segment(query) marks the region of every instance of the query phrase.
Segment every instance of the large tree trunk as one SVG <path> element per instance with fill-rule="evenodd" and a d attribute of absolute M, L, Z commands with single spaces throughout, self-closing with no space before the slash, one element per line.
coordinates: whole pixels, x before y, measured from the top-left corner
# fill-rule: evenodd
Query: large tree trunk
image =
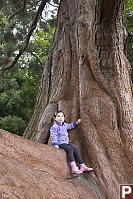
<path fill-rule="evenodd" d="M 123 23 L 123 12 L 125 1 L 117 0 L 62 0 L 60 4 L 57 23 L 57 27 L 53 44 L 51 48 L 43 74 L 35 108 L 34 113 L 28 126 L 25 132 L 25 137 L 32 139 L 38 142 L 47 143 L 49 138 L 49 130 L 51 123 L 51 119 L 57 109 L 64 110 L 68 122 L 73 121 L 80 117 L 83 121 L 81 127 L 79 127 L 70 134 L 70 140 L 82 151 L 85 162 L 94 168 L 93 178 L 99 185 L 105 198 L 112 199 L 118 198 L 119 190 L 119 184 L 126 183 L 133 183 L 133 167 L 132 163 L 133 157 L 133 125 L 132 121 L 133 117 L 132 87 L 130 75 L 130 65 L 125 55 L 125 48 L 126 32 Z"/>

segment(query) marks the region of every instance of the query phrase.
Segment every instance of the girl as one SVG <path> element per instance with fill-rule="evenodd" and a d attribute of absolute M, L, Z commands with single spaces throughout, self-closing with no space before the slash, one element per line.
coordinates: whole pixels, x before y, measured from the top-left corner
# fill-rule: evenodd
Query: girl
<path fill-rule="evenodd" d="M 63 112 L 64 111 L 57 111 L 54 116 L 55 121 L 53 126 L 50 129 L 50 133 L 53 146 L 57 148 L 61 148 L 65 150 L 66 151 L 68 156 L 68 160 L 69 160 L 72 173 L 79 174 L 83 173 L 85 171 L 89 171 L 93 170 L 92 168 L 88 168 L 84 163 L 80 154 L 80 153 L 76 147 L 70 144 L 69 143 L 69 139 L 67 130 L 69 130 L 76 127 L 77 125 L 81 123 L 81 119 L 77 119 L 79 120 L 70 124 L 64 122 L 65 116 Z M 76 159 L 78 163 L 79 161 L 80 167 L 80 171 L 76 165 L 75 160 Z M 74 158 L 75 156 L 75 159 Z"/>

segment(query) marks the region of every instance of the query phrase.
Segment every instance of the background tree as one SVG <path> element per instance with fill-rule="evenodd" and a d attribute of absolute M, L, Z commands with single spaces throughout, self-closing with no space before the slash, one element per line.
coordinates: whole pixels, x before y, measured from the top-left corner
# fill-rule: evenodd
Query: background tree
<path fill-rule="evenodd" d="M 133 59 L 132 55 L 133 51 L 133 0 L 127 0 L 126 3 L 125 11 L 124 15 L 125 17 L 124 19 L 126 20 L 124 20 L 128 35 L 127 40 L 127 56 L 130 62 L 132 68 L 133 70 Z M 132 82 L 133 80 L 133 72 L 132 74 Z"/>
<path fill-rule="evenodd" d="M 39 5 L 41 7 L 40 1 L 36 2 L 37 1 L 14 1 L 16 2 L 8 1 L 3 1 L 1 6 L 0 17 L 1 21 L 0 22 L 0 55 L 0 66 L 1 74 L 0 83 L 1 81 L 0 90 L 0 128 L 7 130 L 18 135 L 22 135 L 30 119 L 33 110 L 36 97 L 38 89 L 38 85 L 40 80 L 43 68 L 47 57 L 51 42 L 52 42 L 55 28 L 55 13 L 57 9 L 52 9 L 52 13 L 51 18 L 47 12 L 48 8 L 44 10 L 45 12 L 39 17 L 37 22 L 37 26 L 34 32 L 25 52 L 19 59 L 14 68 L 14 63 L 18 53 L 22 47 L 25 43 L 26 38 L 30 29 L 32 22 L 37 14 Z"/>
<path fill-rule="evenodd" d="M 133 160 L 133 134 L 132 136 L 133 126 L 132 122 L 133 114 L 133 105 L 131 75 L 131 70 L 130 65 L 125 55 L 125 45 L 127 34 L 123 22 L 123 12 L 126 1 L 116 0 L 109 0 L 111 1 L 99 0 L 95 1 L 91 0 L 62 0 L 59 8 L 57 26 L 53 43 L 43 72 L 36 103 L 33 115 L 27 128 L 24 136 L 38 142 L 47 143 L 49 138 L 49 129 L 51 124 L 50 120 L 57 109 L 63 109 L 66 114 L 66 119 L 68 122 L 73 121 L 80 117 L 83 121 L 81 127 L 70 135 L 70 140 L 82 150 L 85 161 L 91 165 L 94 169 L 94 174 L 92 174 L 92 179 L 88 178 L 88 183 L 94 182 L 96 188 L 105 198 L 112 199 L 118 197 L 119 184 L 132 183 L 133 175 L 132 158 Z"/>

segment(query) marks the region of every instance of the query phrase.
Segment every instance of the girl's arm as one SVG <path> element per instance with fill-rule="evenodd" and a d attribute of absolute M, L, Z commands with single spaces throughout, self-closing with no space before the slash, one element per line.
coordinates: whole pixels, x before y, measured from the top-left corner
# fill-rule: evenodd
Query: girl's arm
<path fill-rule="evenodd" d="M 77 122 L 72 122 L 74 123 L 67 124 L 67 130 L 69 130 L 76 127 L 76 126 L 82 122 L 82 120 L 80 119 L 78 119 Z"/>
<path fill-rule="evenodd" d="M 56 147 L 57 148 L 59 148 L 59 147 L 57 143 L 57 129 L 55 127 L 51 127 L 50 130 L 50 134 L 52 142 L 52 145 Z M 57 146 L 58 146 L 58 147 L 57 147 Z"/>

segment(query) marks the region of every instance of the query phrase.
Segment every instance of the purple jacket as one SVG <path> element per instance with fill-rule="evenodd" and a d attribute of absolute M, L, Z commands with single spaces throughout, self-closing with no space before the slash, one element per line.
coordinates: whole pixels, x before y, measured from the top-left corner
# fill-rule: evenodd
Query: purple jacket
<path fill-rule="evenodd" d="M 64 143 L 68 144 L 69 143 L 69 139 L 67 130 L 69 130 L 76 127 L 78 124 L 75 122 L 69 124 L 64 122 L 63 121 L 62 126 L 60 123 L 54 122 L 54 124 L 50 129 L 50 134 L 53 146 L 54 145 L 59 145 Z"/>

